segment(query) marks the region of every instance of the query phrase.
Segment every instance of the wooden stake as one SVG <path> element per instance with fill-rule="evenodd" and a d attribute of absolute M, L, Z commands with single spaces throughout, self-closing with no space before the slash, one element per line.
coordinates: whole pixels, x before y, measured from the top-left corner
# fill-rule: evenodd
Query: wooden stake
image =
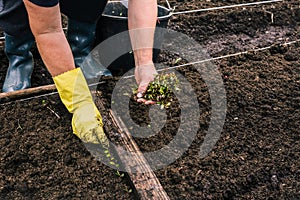
<path fill-rule="evenodd" d="M 15 91 L 11 92 L 4 93 L 0 93 L 0 99 L 4 99 L 6 98 L 10 99 L 23 97 L 26 96 L 40 93 L 44 93 L 52 91 L 52 92 L 57 90 L 54 84 L 50 85 L 40 86 L 38 87 L 30 88 L 22 90 Z"/>

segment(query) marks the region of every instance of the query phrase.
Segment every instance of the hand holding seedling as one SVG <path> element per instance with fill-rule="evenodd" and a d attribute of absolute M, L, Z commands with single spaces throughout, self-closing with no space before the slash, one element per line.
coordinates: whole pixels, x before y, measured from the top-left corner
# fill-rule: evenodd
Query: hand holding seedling
<path fill-rule="evenodd" d="M 157 74 L 157 72 L 153 63 L 152 61 L 151 63 L 139 66 L 135 68 L 135 78 L 138 85 L 137 94 L 136 94 L 138 102 L 148 104 L 155 104 L 155 101 L 149 100 L 144 99 L 143 97 L 146 92 L 148 86 L 150 82 L 154 80 L 154 79 Z"/>
<path fill-rule="evenodd" d="M 176 77 L 175 73 L 165 73 L 161 74 L 157 74 L 155 75 L 153 80 L 149 82 L 145 91 L 141 94 L 143 96 L 139 97 L 140 91 L 139 93 L 140 85 L 134 92 L 137 97 L 137 101 L 140 102 L 147 104 L 157 104 L 161 105 L 161 108 L 168 108 L 173 100 L 174 95 L 172 93 L 180 89 L 178 87 L 179 81 L 177 77 Z"/>

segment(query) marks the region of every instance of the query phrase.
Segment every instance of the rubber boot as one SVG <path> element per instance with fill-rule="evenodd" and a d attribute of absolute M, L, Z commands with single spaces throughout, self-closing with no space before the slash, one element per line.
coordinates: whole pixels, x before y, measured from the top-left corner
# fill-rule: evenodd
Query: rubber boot
<path fill-rule="evenodd" d="M 3 86 L 2 91 L 4 92 L 8 92 L 20 90 L 31 87 L 31 77 L 33 69 L 33 57 L 30 50 L 35 40 L 34 39 L 33 35 L 29 35 L 18 37 L 11 36 L 5 33 L 5 47 L 4 51 L 9 61 L 9 65 L 6 76 Z"/>
<path fill-rule="evenodd" d="M 68 18 L 68 25 L 67 38 L 73 54 L 76 67 L 80 67 L 84 74 L 87 79 L 94 78 L 102 75 L 107 76 L 111 76 L 110 71 L 101 65 L 101 63 L 96 61 L 90 53 L 94 46 L 96 26 L 96 23 L 91 23 L 81 22 Z"/>

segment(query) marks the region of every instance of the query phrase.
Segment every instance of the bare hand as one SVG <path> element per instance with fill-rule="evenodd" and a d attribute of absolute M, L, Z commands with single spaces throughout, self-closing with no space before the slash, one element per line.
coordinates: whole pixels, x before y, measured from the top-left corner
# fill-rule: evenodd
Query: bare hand
<path fill-rule="evenodd" d="M 155 76 L 156 76 L 157 72 L 153 63 L 152 61 L 151 63 L 135 67 L 135 78 L 138 85 L 137 102 L 148 104 L 154 104 L 157 102 L 153 101 L 150 101 L 143 98 L 144 95 L 150 82 L 153 81 Z"/>

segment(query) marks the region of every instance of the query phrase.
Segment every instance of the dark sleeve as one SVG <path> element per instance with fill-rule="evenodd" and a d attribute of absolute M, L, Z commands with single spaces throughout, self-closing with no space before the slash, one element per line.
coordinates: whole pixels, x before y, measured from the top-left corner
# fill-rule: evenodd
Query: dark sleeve
<path fill-rule="evenodd" d="M 31 2 L 39 6 L 46 7 L 52 7 L 58 4 L 59 0 L 28 0 Z"/>

